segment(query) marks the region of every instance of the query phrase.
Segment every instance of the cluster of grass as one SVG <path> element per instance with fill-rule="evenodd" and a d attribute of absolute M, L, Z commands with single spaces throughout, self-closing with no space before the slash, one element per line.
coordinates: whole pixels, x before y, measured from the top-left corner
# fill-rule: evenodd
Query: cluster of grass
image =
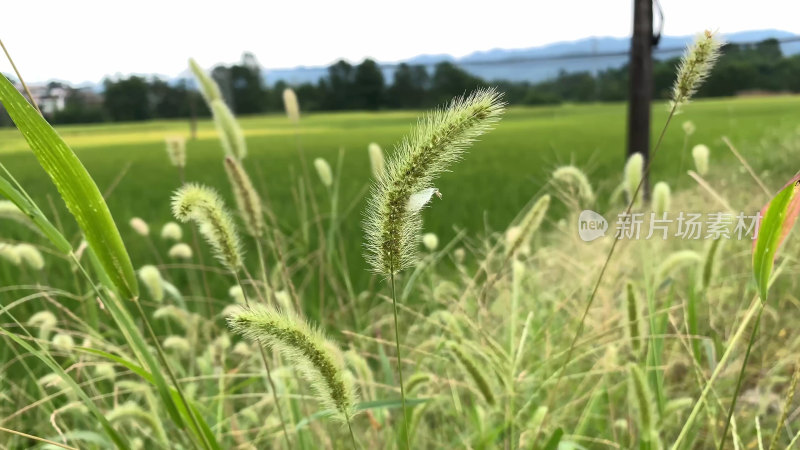
<path fill-rule="evenodd" d="M 394 153 L 388 150 L 407 130 L 413 114 L 399 113 L 246 118 L 238 125 L 218 115 L 219 135 L 227 140 L 227 158 L 210 124 L 201 124 L 198 141 L 188 141 L 186 168 L 170 165 L 162 138 L 186 125 L 166 122 L 131 127 L 65 128 L 63 134 L 108 196 L 109 216 L 94 184 L 70 158 L 71 150 L 27 108 L 4 92 L 3 102 L 15 118 L 60 191 L 48 189 L 14 134 L 1 145 L 9 192 L 19 192 L 24 215 L 7 205 L 0 212 L 1 335 L 0 366 L 0 448 L 146 448 L 664 448 L 722 448 L 729 423 L 734 448 L 785 446 L 797 439 L 795 390 L 800 342 L 791 329 L 798 312 L 796 242 L 788 239 L 770 278 L 771 266 L 753 280 L 752 241 L 659 240 L 614 241 L 613 224 L 640 187 L 641 169 L 622 175 L 621 140 L 622 105 L 511 110 L 451 173 L 432 179 L 501 113 L 495 97 L 485 92 L 432 116 Z M 690 105 L 673 121 L 693 121 L 695 128 L 674 126 L 661 144 L 651 179 L 668 182 L 672 195 L 659 188 L 659 208 L 674 212 L 758 211 L 794 173 L 793 159 L 800 151 L 794 98 L 715 101 Z M 584 207 L 602 211 L 611 224 L 610 235 L 590 243 L 579 240 L 574 224 Z M 361 213 L 374 177 L 368 230 L 373 276 L 363 263 Z M 387 149 L 385 169 L 371 171 L 366 144 L 375 140 Z M 707 171 L 695 166 L 690 148 L 703 141 L 712 149 Z M 755 170 L 751 173 L 720 140 L 728 135 Z M 133 257 L 115 241 L 114 215 Z M 768 222 L 777 244 L 785 215 Z M 795 190 L 777 196 L 790 211 Z M 634 211 L 651 212 L 651 205 L 634 201 Z M 59 193 L 81 226 L 72 225 Z M 86 197 L 71 197 L 72 181 Z M 613 259 L 600 279 L 597 274 L 613 252 Z M 123 143 L 142 130 L 138 144 Z"/>

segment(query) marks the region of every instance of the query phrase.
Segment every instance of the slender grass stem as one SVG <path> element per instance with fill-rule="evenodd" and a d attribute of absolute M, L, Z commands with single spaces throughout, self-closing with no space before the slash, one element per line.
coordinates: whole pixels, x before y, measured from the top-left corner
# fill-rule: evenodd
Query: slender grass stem
<path fill-rule="evenodd" d="M 41 111 L 35 99 L 31 93 L 26 83 L 22 77 L 13 60 L 5 46 L 0 39 L 0 46 L 3 50 L 14 71 L 22 86 L 25 92 L 28 96 L 31 103 L 40 115 L 42 115 Z"/>
<path fill-rule="evenodd" d="M 351 424 L 351 422 L 349 414 L 345 414 L 346 421 L 348 426 L 349 433 L 351 438 L 352 446 L 353 444 L 353 449 L 356 450 L 358 449 L 357 442 L 354 435 Z"/>
<path fill-rule="evenodd" d="M 395 340 L 397 356 L 397 362 L 401 394 L 403 418 L 406 449 L 410 449 L 410 444 L 408 432 L 408 426 L 406 402 L 402 369 L 402 361 L 397 312 L 395 281 L 394 272 L 390 276 L 390 280 L 392 295 L 393 313 L 395 333 Z"/>
<path fill-rule="evenodd" d="M 2 427 L 0 427 L 0 431 L 20 436 L 24 438 L 33 440 L 47 444 L 57 447 L 70 450 L 77 450 L 77 448 L 63 444 L 50 440 L 18 431 Z"/>
<path fill-rule="evenodd" d="M 761 301 L 761 307 L 759 310 L 755 325 L 751 333 L 746 351 L 738 377 L 735 389 L 727 415 L 722 434 L 718 450 L 722 450 L 726 441 L 728 429 L 731 421 L 743 379 L 747 364 L 756 335 L 758 331 L 763 311 L 764 311 L 764 303 Z"/>
<path fill-rule="evenodd" d="M 288 436 L 288 432 L 286 427 L 281 405 L 277 395 L 276 388 L 271 373 L 270 367 L 266 353 L 260 342 L 258 344 L 259 349 L 266 372 L 267 377 L 275 404 L 281 425 L 283 434 L 288 449 L 292 448 L 291 442 Z M 237 283 L 242 290 L 242 294 L 246 304 L 249 308 L 249 300 L 241 280 L 238 273 L 234 273 Z"/>

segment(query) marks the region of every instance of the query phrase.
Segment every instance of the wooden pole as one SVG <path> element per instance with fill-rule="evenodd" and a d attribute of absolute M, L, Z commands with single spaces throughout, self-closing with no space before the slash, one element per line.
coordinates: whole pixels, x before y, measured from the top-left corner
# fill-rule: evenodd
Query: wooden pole
<path fill-rule="evenodd" d="M 651 102 L 653 86 L 652 40 L 653 36 L 653 7 L 652 0 L 634 0 L 634 16 L 633 33 L 631 41 L 629 72 L 630 77 L 628 113 L 627 156 L 637 152 L 643 155 L 646 167 L 649 159 L 650 141 Z M 649 177 L 646 177 L 642 186 L 644 198 L 649 201 L 650 195 Z"/>

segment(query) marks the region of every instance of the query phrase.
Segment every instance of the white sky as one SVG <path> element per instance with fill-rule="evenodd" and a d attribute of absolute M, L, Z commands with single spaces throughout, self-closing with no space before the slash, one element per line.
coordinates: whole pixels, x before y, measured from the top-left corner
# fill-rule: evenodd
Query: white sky
<path fill-rule="evenodd" d="M 100 81 L 105 74 L 154 73 L 175 76 L 185 69 L 187 57 L 193 56 L 205 67 L 218 63 L 238 61 L 243 51 L 252 51 L 264 66 L 274 68 L 328 64 L 341 57 L 357 62 L 366 57 L 389 62 L 424 54 L 447 53 L 456 56 L 494 48 L 521 48 L 594 36 L 629 36 L 632 24 L 632 0 L 485 0 L 481 1 L 399 0 L 254 1 L 160 0 L 115 1 L 111 0 L 9 0 L 3 4 L 0 37 L 11 53 L 24 77 L 31 82 L 57 78 L 73 82 Z M 800 0 L 661 0 L 665 16 L 664 35 L 689 35 L 710 27 L 723 33 L 770 28 L 800 33 Z M 12 71 L 5 58 L 0 58 L 0 72 Z"/>

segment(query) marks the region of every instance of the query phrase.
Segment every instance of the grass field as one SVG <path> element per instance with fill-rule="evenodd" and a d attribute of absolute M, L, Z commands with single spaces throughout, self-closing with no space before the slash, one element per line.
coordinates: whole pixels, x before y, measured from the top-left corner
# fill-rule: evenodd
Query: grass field
<path fill-rule="evenodd" d="M 530 200 L 543 190 L 553 169 L 569 162 L 583 169 L 596 185 L 601 204 L 621 180 L 621 166 L 625 163 L 625 104 L 598 104 L 529 108 L 511 108 L 496 130 L 477 143 L 455 170 L 457 175 L 445 174 L 437 184 L 444 196 L 425 215 L 425 228 L 446 240 L 455 234 L 454 227 L 473 234 L 503 229 Z M 156 227 L 170 219 L 168 194 L 179 186 L 177 171 L 168 162 L 164 147 L 165 135 L 189 135 L 188 121 L 160 121 L 141 123 L 58 127 L 58 131 L 77 153 L 102 190 L 108 188 L 120 174 L 125 173 L 109 198 L 109 206 L 137 263 L 143 263 L 151 254 L 125 223 L 132 217 L 139 216 Z M 695 101 L 666 133 L 651 179 L 668 181 L 674 189 L 691 184 L 684 171 L 691 167 L 691 156 L 685 148 L 681 122 L 691 120 L 698 128 L 687 144 L 703 143 L 709 146 L 714 166 L 735 161 L 720 138 L 727 135 L 757 167 L 778 171 L 777 180 L 784 180 L 793 169 L 774 162 L 783 160 L 780 139 L 794 132 L 800 121 L 800 97 L 775 97 Z M 350 262 L 359 268 L 363 195 L 370 178 L 366 147 L 371 142 L 378 142 L 387 154 L 415 122 L 420 112 L 314 114 L 302 117 L 299 141 L 309 161 L 318 156 L 327 159 L 341 179 L 341 209 L 349 209 L 349 215 L 342 218 L 342 231 L 350 248 Z M 277 216 L 287 231 L 299 224 L 298 207 L 291 195 L 300 174 L 295 129 L 282 114 L 241 118 L 246 135 L 250 154 L 246 162 L 258 188 L 267 193 Z M 211 121 L 201 121 L 198 128 L 198 139 L 188 142 L 187 180 L 210 184 L 231 200 L 221 161 L 222 149 Z M 47 206 L 46 195 L 55 195 L 55 190 L 28 150 L 24 140 L 17 130 L 0 130 L 0 159 L 34 198 Z M 663 126 L 667 111 L 663 104 L 654 105 L 653 140 Z M 324 188 L 316 183 L 323 215 L 326 207 Z M 341 171 L 336 171 L 340 148 L 343 154 Z M 551 221 L 561 216 L 557 207 Z"/>
<path fill-rule="evenodd" d="M 117 298 L 96 267 L 81 276 L 78 263 L 58 253 L 40 236 L 16 222 L 0 219 L 0 242 L 30 241 L 45 253 L 44 271 L 0 260 L 0 333 L 0 450 L 54 447 L 11 432 L 16 430 L 76 448 L 109 448 L 111 435 L 85 407 L 95 405 L 131 448 L 215 448 L 211 441 L 225 448 L 464 448 L 487 449 L 545 448 L 545 440 L 561 441 L 560 449 L 617 448 L 660 449 L 682 439 L 679 450 L 717 448 L 759 301 L 753 279 L 751 243 L 652 239 L 621 244 L 600 285 L 594 285 L 613 239 L 581 242 L 575 225 L 581 206 L 574 195 L 549 181 L 554 168 L 571 163 L 585 171 L 598 199 L 592 207 L 612 221 L 623 206 L 608 199 L 623 179 L 625 104 L 601 104 L 509 109 L 495 129 L 483 136 L 436 186 L 444 195 L 424 211 L 424 231 L 439 235 L 439 247 L 423 251 L 418 264 L 398 275 L 399 327 L 385 277 L 371 274 L 362 256 L 362 218 L 371 177 L 366 145 L 377 141 L 387 155 L 415 123 L 421 111 L 303 115 L 296 129 L 283 114 L 240 118 L 250 153 L 243 163 L 280 227 L 258 242 L 243 236 L 248 272 L 245 283 L 218 265 L 203 242 L 204 265 L 176 265 L 165 256 L 171 244 L 157 236 L 162 224 L 173 220 L 169 196 L 181 185 L 178 172 L 167 160 L 164 137 L 189 134 L 187 121 L 59 127 L 58 132 L 75 151 L 102 191 L 109 190 L 108 203 L 136 269 L 153 263 L 163 278 L 141 282 L 139 303 Z M 756 211 L 797 172 L 800 152 L 800 96 L 695 101 L 676 116 L 658 152 L 651 179 L 668 181 L 673 190 L 671 211 Z M 744 375 L 729 441 L 738 448 L 765 448 L 772 437 L 781 446 L 798 439 L 799 402 L 785 402 L 793 374 L 800 374 L 797 295 L 800 241 L 790 238 L 779 258 L 771 291 Z M 351 432 L 323 418 L 312 385 L 283 352 L 265 352 L 230 331 L 224 319 L 234 305 L 246 302 L 243 294 L 306 317 L 339 343 L 326 346 L 361 393 Z M 77 248 L 78 228 L 18 130 L 0 129 L 0 161 Z M 186 180 L 213 186 L 236 209 L 222 162 L 224 154 L 211 121 L 202 121 L 196 139 L 187 141 Z M 523 246 L 513 248 L 510 228 L 547 194 L 552 196 L 541 230 L 533 228 Z M 331 220 L 331 192 L 323 187 L 310 162 L 319 156 L 330 162 L 339 187 L 336 220 Z M 695 166 L 689 149 L 700 142 L 711 147 L 710 168 L 703 188 L 685 172 Z M 302 173 L 298 145 L 305 154 L 320 217 L 298 200 Z M 185 423 L 194 414 L 210 427 L 211 440 L 168 414 L 169 407 L 187 402 L 196 412 L 176 411 Z M 410 411 L 407 428 L 400 411 L 397 363 L 403 367 Z M 765 193 L 722 141 L 727 136 L 771 193 Z M 654 105 L 653 135 L 658 137 L 668 113 L 664 106 Z M 150 239 L 136 234 L 127 221 L 139 216 L 150 224 Z M 165 348 L 165 361 L 152 362 L 142 355 L 154 353 L 154 340 Z M 320 224 L 320 238 L 304 242 L 302 232 Z M 158 380 L 167 364 L 174 369 L 176 382 Z M 180 400 L 163 386 L 181 386 L 189 400 Z M 680 125 L 691 120 L 697 131 L 687 139 Z M 395 353 L 394 329 L 401 335 L 403 358 Z M 192 244 L 191 224 L 185 224 L 183 241 Z M 595 301 L 581 318 L 590 294 Z"/>

